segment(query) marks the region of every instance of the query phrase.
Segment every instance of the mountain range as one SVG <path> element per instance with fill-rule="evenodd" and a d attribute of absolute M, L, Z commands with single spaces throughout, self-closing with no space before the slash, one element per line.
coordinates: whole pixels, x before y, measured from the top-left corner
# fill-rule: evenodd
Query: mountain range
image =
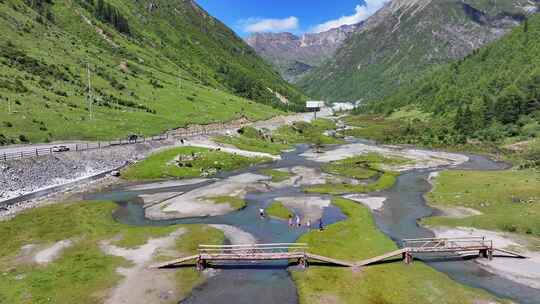
<path fill-rule="evenodd" d="M 277 69 L 289 79 L 293 79 L 310 96 L 327 100 L 373 100 L 381 99 L 392 94 L 402 85 L 410 83 L 432 66 L 446 63 L 465 57 L 480 47 L 498 39 L 520 23 L 530 14 L 538 10 L 538 1 L 522 0 L 393 0 L 361 24 L 349 27 L 345 39 L 340 39 L 338 45 L 334 44 L 325 55 L 310 55 L 316 64 L 297 56 L 304 49 L 299 42 L 301 38 L 294 39 L 290 34 L 263 34 L 269 39 L 249 39 L 250 43 L 260 55 L 276 65 Z M 289 69 L 297 73 L 300 77 L 289 77 Z M 287 45 L 286 50 L 275 46 Z M 289 68 L 296 65 L 299 69 Z M 284 36 L 289 37 L 285 43 Z"/>
<path fill-rule="evenodd" d="M 283 77 L 292 82 L 300 78 L 314 68 L 319 66 L 326 60 L 332 58 L 336 51 L 344 42 L 348 38 L 362 27 L 362 23 L 354 25 L 346 25 L 320 33 L 308 33 L 298 36 L 291 33 L 254 33 L 245 40 L 260 56 L 275 66 Z"/>

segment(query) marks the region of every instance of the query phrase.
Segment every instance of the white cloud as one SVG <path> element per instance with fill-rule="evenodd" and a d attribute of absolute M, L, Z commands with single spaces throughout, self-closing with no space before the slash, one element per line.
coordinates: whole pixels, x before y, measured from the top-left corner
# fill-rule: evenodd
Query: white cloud
<path fill-rule="evenodd" d="M 391 0 L 365 0 L 365 3 L 361 5 L 357 5 L 355 9 L 355 14 L 347 16 L 343 16 L 337 19 L 328 21 L 324 23 L 314 26 L 310 31 L 317 33 L 327 31 L 331 29 L 340 27 L 344 25 L 351 25 L 359 23 L 365 20 L 376 12 L 384 6 L 384 5 Z"/>
<path fill-rule="evenodd" d="M 254 18 L 250 18 L 243 20 L 239 22 L 241 27 L 243 31 L 248 33 L 265 32 L 274 32 L 289 31 L 298 29 L 299 25 L 299 21 L 297 17 L 292 16 L 287 18 L 281 19 L 270 19 Z"/>

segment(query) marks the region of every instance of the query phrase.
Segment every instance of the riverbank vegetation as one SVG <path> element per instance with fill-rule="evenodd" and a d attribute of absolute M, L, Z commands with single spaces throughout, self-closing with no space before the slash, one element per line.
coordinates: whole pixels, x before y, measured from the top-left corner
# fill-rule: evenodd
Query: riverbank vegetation
<path fill-rule="evenodd" d="M 540 134 L 525 136 L 503 137 L 497 140 L 490 141 L 467 138 L 464 143 L 460 135 L 452 139 L 448 134 L 450 124 L 434 119 L 425 118 L 424 114 L 420 114 L 417 110 L 413 116 L 399 111 L 398 115 L 385 116 L 379 115 L 351 115 L 346 118 L 347 123 L 356 128 L 343 131 L 344 135 L 373 140 L 379 143 L 390 144 L 412 144 L 419 147 L 442 149 L 449 151 L 475 153 L 487 155 L 510 162 L 521 168 L 540 168 L 540 138 Z M 423 121 L 410 117 L 422 117 L 427 120 Z"/>
<path fill-rule="evenodd" d="M 411 265 L 406 265 L 402 262 L 374 265 L 354 272 L 349 268 L 311 266 L 305 271 L 293 271 L 292 275 L 298 289 L 301 304 L 316 303 L 397 303 L 452 303 L 456 304 L 490 302 L 497 300 L 486 292 L 464 286 L 452 280 L 447 276 L 420 262 L 416 261 Z M 359 261 L 392 251 L 397 249 L 396 245 L 376 227 L 373 217 L 369 209 L 351 201 L 342 199 L 334 199 L 333 204 L 340 208 L 347 217 L 346 220 L 327 226 L 323 232 L 316 231 L 310 232 L 300 237 L 299 242 L 310 244 L 310 249 L 313 253 L 348 261 Z"/>
<path fill-rule="evenodd" d="M 275 131 L 274 134 L 277 138 L 289 144 L 312 144 L 318 146 L 344 143 L 341 139 L 331 136 L 325 134 L 326 131 L 332 131 L 337 129 L 337 125 L 334 121 L 329 119 L 320 118 L 309 122 L 299 121 L 294 123 L 291 125 L 286 125 L 282 126 Z"/>
<path fill-rule="evenodd" d="M 446 65 L 436 67 L 418 80 L 403 86 L 394 94 L 384 99 L 367 103 L 356 109 L 358 113 L 378 115 L 370 116 L 360 115 L 358 119 L 367 118 L 371 122 L 370 126 L 361 130 L 348 131 L 361 135 L 368 135 L 390 142 L 398 142 L 433 147 L 444 147 L 461 146 L 466 149 L 480 148 L 498 153 L 500 148 L 509 143 L 523 142 L 540 137 L 540 105 L 539 101 L 540 87 L 540 41 L 534 38 L 540 34 L 540 16 L 531 15 L 524 23 L 500 39 L 474 52 L 467 57 Z M 398 115 L 407 111 L 410 115 Z"/>
<path fill-rule="evenodd" d="M 463 207 L 478 210 L 482 214 L 472 215 L 462 218 L 456 218 L 441 216 L 424 219 L 423 223 L 430 226 L 467 227 L 508 232 L 531 236 L 540 237 L 540 173 L 532 170 L 510 170 L 506 171 L 442 171 L 435 181 L 434 189 L 427 196 L 429 203 L 435 207 L 448 208 L 456 208 Z"/>
<path fill-rule="evenodd" d="M 331 162 L 322 166 L 323 172 L 330 174 L 347 177 L 359 180 L 358 183 L 347 182 L 339 183 L 330 183 L 308 187 L 304 190 L 311 193 L 337 194 L 350 193 L 365 193 L 379 191 L 392 187 L 395 183 L 399 173 L 383 170 L 384 167 L 408 163 L 410 161 L 405 159 L 396 157 L 387 157 L 377 153 L 370 153 L 364 155 L 356 156 L 342 160 Z"/>
<path fill-rule="evenodd" d="M 305 188 L 305 191 L 309 193 L 332 194 L 339 195 L 337 194 L 354 193 L 368 193 L 373 192 L 380 191 L 391 188 L 395 183 L 399 174 L 394 172 L 385 172 L 374 182 L 370 182 L 354 184 L 350 183 L 329 183 L 321 185 L 317 185 Z"/>
<path fill-rule="evenodd" d="M 216 204 L 229 204 L 233 210 L 240 210 L 246 207 L 247 206 L 247 202 L 243 199 L 238 197 L 228 196 L 221 196 L 217 197 L 209 198 L 209 200 L 214 202 Z"/>
<path fill-rule="evenodd" d="M 0 279 L 0 302 L 16 304 L 31 303 L 80 303 L 84 304 L 103 303 L 109 291 L 122 280 L 122 276 L 115 271 L 119 267 L 131 267 L 131 263 L 123 258 L 105 254 L 99 245 L 104 241 L 110 241 L 114 245 L 124 248 L 136 248 L 146 243 L 149 239 L 167 236 L 181 228 L 186 229 L 185 233 L 179 236 L 173 249 L 180 254 L 196 252 L 197 245 L 202 242 L 223 243 L 224 234 L 215 229 L 200 225 L 156 227 L 139 227 L 124 225 L 115 221 L 111 215 L 117 205 L 110 202 L 80 202 L 82 203 L 59 204 L 27 211 L 10 220 L 0 223 L 0 272 L 3 274 Z M 37 264 L 34 260 L 35 251 L 32 246 L 40 250 L 63 240 L 71 240 L 72 246 L 63 250 L 48 264 Z M 179 269 L 176 275 L 176 286 L 180 286 L 179 294 L 185 296 L 190 292 L 191 288 L 201 280 L 201 274 L 191 269 Z"/>
<path fill-rule="evenodd" d="M 212 176 L 222 171 L 228 171 L 248 167 L 255 164 L 269 161 L 271 159 L 260 157 L 253 157 L 253 158 L 227 153 L 221 151 L 195 147 L 181 147 L 174 148 L 153 154 L 144 160 L 129 167 L 121 173 L 125 180 L 151 180 L 169 178 L 175 178 L 179 179 L 183 178 L 204 177 Z"/>
<path fill-rule="evenodd" d="M 389 166 L 405 164 L 411 161 L 407 160 L 407 159 L 395 157 L 387 157 L 377 153 L 370 153 L 362 155 L 356 156 L 322 165 L 322 170 L 326 173 L 344 176 L 357 179 L 367 179 L 373 177 L 382 172 L 384 166 Z"/>
<path fill-rule="evenodd" d="M 289 171 L 280 170 L 272 169 L 263 169 L 259 171 L 259 172 L 264 175 L 268 176 L 272 178 L 272 182 L 277 183 L 285 181 L 289 179 L 292 175 Z"/>
<path fill-rule="evenodd" d="M 288 219 L 291 214 L 292 214 L 290 210 L 283 205 L 283 203 L 278 201 L 274 201 L 266 208 L 265 213 L 270 216 L 273 217 L 280 219 Z"/>
<path fill-rule="evenodd" d="M 285 125 L 272 132 L 268 130 L 258 130 L 252 127 L 245 127 L 239 130 L 235 136 L 220 136 L 213 139 L 217 142 L 225 144 L 229 144 L 243 150 L 268 153 L 277 155 L 286 150 L 293 149 L 295 144 L 312 144 L 318 146 L 343 143 L 343 141 L 337 138 L 331 136 L 325 135 L 325 131 L 334 130 L 338 127 L 332 120 L 326 119 L 318 119 L 309 123 L 301 121 L 293 123 L 292 125 Z"/>
<path fill-rule="evenodd" d="M 283 151 L 291 148 L 289 145 L 278 139 L 273 137 L 270 133 L 259 130 L 252 127 L 244 127 L 239 130 L 237 136 L 219 136 L 213 139 L 219 143 L 232 145 L 239 149 L 249 151 L 267 153 L 275 155 L 279 155 Z"/>

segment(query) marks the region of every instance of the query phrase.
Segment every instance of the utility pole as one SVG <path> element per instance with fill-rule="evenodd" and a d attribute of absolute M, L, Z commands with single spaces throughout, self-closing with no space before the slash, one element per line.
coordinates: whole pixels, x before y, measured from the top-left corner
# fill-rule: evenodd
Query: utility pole
<path fill-rule="evenodd" d="M 87 98 L 89 113 L 89 119 L 92 120 L 93 120 L 93 106 L 92 93 L 91 84 L 90 65 L 88 61 L 87 63 L 87 68 L 88 86 L 88 93 Z"/>

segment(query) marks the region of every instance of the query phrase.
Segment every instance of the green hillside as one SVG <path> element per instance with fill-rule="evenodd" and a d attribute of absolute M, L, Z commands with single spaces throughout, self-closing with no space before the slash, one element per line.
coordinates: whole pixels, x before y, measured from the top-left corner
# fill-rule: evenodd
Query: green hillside
<path fill-rule="evenodd" d="M 320 67 L 314 70 L 298 82 L 299 86 L 312 96 L 328 100 L 379 100 L 390 95 L 403 85 L 411 84 L 433 65 L 444 64 L 464 57 L 480 47 L 500 37 L 511 28 L 517 25 L 534 6 L 528 0 L 454 0 L 442 1 L 420 0 L 394 0 L 368 19 L 358 32 L 345 42 L 333 58 Z"/>
<path fill-rule="evenodd" d="M 401 134 L 415 140 L 422 136 L 422 142 L 441 141 L 450 138 L 463 142 L 468 138 L 474 138 L 490 141 L 498 141 L 508 137 L 515 137 L 523 140 L 540 135 L 540 15 L 533 15 L 522 25 L 500 40 L 475 52 L 464 59 L 435 69 L 412 84 L 404 87 L 397 93 L 382 102 L 371 102 L 363 110 L 388 114 L 401 109 L 413 107 L 431 115 L 429 120 L 416 120 L 407 125 L 402 125 Z"/>
<path fill-rule="evenodd" d="M 261 119 L 278 114 L 282 110 L 298 110 L 304 96 L 285 81 L 248 46 L 222 23 L 210 16 L 191 0 L 174 1 L 170 0 L 77 0 L 71 1 L 49 0 L 0 0 L 0 140 L 0 144 L 47 141 L 61 139 L 103 139 L 123 136 L 129 133 L 153 134 L 191 123 L 206 123 L 231 120 L 245 116 L 251 119 Z M 93 101 L 92 118 L 89 111 L 87 65 L 90 71 Z M 290 104 L 282 104 L 272 91 L 289 98 Z"/>

